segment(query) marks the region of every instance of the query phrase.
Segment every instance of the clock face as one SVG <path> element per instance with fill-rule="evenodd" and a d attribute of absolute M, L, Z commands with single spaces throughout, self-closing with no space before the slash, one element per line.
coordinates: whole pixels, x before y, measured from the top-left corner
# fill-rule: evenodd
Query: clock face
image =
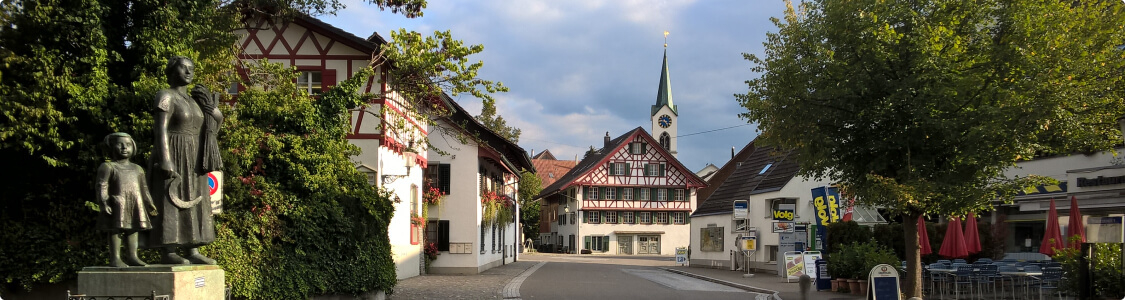
<path fill-rule="evenodd" d="M 663 115 L 659 117 L 658 122 L 659 126 L 663 128 L 668 128 L 672 123 L 672 119 L 667 115 Z"/>

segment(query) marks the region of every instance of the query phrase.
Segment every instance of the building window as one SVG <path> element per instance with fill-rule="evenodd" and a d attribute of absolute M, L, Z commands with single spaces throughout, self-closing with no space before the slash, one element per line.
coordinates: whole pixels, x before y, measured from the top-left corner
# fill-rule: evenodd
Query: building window
<path fill-rule="evenodd" d="M 565 225 L 566 223 L 566 216 L 561 214 L 559 214 L 557 220 L 557 225 Z"/>
<path fill-rule="evenodd" d="M 654 163 L 650 164 L 645 164 L 644 167 L 646 176 L 653 177 L 665 176 L 665 164 L 661 163 Z"/>
<path fill-rule="evenodd" d="M 497 233 L 497 226 L 494 222 L 494 224 L 492 224 L 490 232 L 492 236 L 491 245 L 491 249 L 492 253 L 496 253 L 497 251 L 497 241 L 496 237 Z"/>
<path fill-rule="evenodd" d="M 667 189 L 659 188 L 661 189 L 656 189 L 656 200 L 659 201 L 666 201 L 668 200 L 667 195 Z"/>
<path fill-rule="evenodd" d="M 587 199 L 590 200 L 597 200 L 598 198 L 598 192 L 599 188 L 595 187 L 587 187 Z"/>
<path fill-rule="evenodd" d="M 759 173 L 759 175 L 765 174 L 772 166 L 773 163 L 769 163 L 764 166 L 764 167 Z"/>
<path fill-rule="evenodd" d="M 367 172 L 363 172 L 366 178 L 369 185 L 374 186 L 377 184 L 377 180 L 376 182 L 377 177 L 378 177 L 376 172 L 374 171 L 365 171 Z"/>
<path fill-rule="evenodd" d="M 644 154 L 646 151 L 646 144 L 640 142 L 629 143 L 629 150 L 630 154 L 638 155 L 640 154 Z"/>
<path fill-rule="evenodd" d="M 569 224 L 573 225 L 574 224 L 576 223 L 576 214 L 575 212 L 571 212 L 570 214 L 569 212 Z"/>
<path fill-rule="evenodd" d="M 651 213 L 649 212 L 640 212 L 639 215 L 639 223 L 642 224 L 652 224 Z"/>
<path fill-rule="evenodd" d="M 643 200 L 646 201 L 650 200 L 650 193 L 648 188 L 640 188 L 639 191 L 639 200 Z"/>
<path fill-rule="evenodd" d="M 611 163 L 607 164 L 607 167 L 609 175 L 628 175 L 629 164 L 625 163 L 617 162 L 619 163 Z"/>
<path fill-rule="evenodd" d="M 658 212 L 656 213 L 655 222 L 657 224 L 667 224 L 669 223 L 668 214 L 667 212 Z"/>
<path fill-rule="evenodd" d="M 583 213 L 585 214 L 587 218 L 586 222 L 592 224 L 599 224 L 600 222 L 600 213 L 597 211 L 587 211 Z"/>
<path fill-rule="evenodd" d="M 605 223 L 608 224 L 616 224 L 617 222 L 617 212 L 615 211 L 607 211 L 609 212 L 605 212 Z"/>
<path fill-rule="evenodd" d="M 322 75 L 320 71 L 301 71 L 297 81 L 298 88 L 306 90 L 310 95 L 316 95 L 321 93 L 322 89 Z"/>
<path fill-rule="evenodd" d="M 671 139 L 670 135 L 666 132 L 662 133 L 659 139 L 659 142 L 661 146 L 662 147 L 666 150 L 670 150 L 670 139 Z"/>
<path fill-rule="evenodd" d="M 437 247 L 439 251 L 449 251 L 449 220 L 431 220 L 427 222 L 425 237 L 426 243 L 434 243 Z"/>
<path fill-rule="evenodd" d="M 633 188 L 624 188 L 622 192 L 621 199 L 624 200 L 633 200 Z"/>
<path fill-rule="evenodd" d="M 626 211 L 627 212 L 622 212 L 622 218 L 621 223 L 624 224 L 634 224 L 635 220 L 634 219 L 634 212 L 630 212 Z"/>
<path fill-rule="evenodd" d="M 767 257 L 768 257 L 767 261 L 770 263 L 777 263 L 778 254 L 778 250 L 779 246 L 774 245 L 766 246 L 767 250 Z"/>
<path fill-rule="evenodd" d="M 685 190 L 683 189 L 675 189 L 675 193 L 674 198 L 675 201 L 685 201 Z"/>
<path fill-rule="evenodd" d="M 686 224 L 686 213 L 684 212 L 673 212 L 672 215 L 674 224 L 681 225 Z"/>
<path fill-rule="evenodd" d="M 482 224 L 480 226 L 480 251 L 481 255 L 486 253 L 485 246 L 485 240 L 487 228 Z"/>
<path fill-rule="evenodd" d="M 608 236 L 586 236 L 584 239 L 585 245 L 585 249 L 598 252 L 608 252 L 609 238 Z"/>
<path fill-rule="evenodd" d="M 425 170 L 425 175 L 430 187 L 435 187 L 443 193 L 448 195 L 450 192 L 450 178 L 451 164 L 430 164 Z"/>
<path fill-rule="evenodd" d="M 226 91 L 227 95 L 236 95 L 238 92 L 239 83 L 236 81 L 228 84 Z"/>
<path fill-rule="evenodd" d="M 608 200 L 616 200 L 616 189 L 618 188 L 612 187 L 605 187 L 605 199 Z"/>

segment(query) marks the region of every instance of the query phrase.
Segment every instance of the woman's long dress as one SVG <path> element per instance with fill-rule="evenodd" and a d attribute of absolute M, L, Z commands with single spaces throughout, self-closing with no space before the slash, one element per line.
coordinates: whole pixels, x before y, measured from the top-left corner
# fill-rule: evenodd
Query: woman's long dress
<path fill-rule="evenodd" d="M 149 247 L 180 246 L 198 247 L 214 241 L 215 237 L 207 179 L 207 173 L 200 170 L 198 161 L 201 151 L 200 137 L 204 116 L 197 104 L 185 95 L 173 90 L 164 90 L 159 93 L 155 109 L 166 112 L 170 117 L 167 134 L 169 151 L 168 156 L 181 177 L 178 187 L 172 185 L 173 191 L 168 191 L 170 179 L 157 168 L 158 161 L 150 172 L 150 188 L 154 199 L 160 214 L 152 221 L 160 226 L 150 232 Z M 186 209 L 178 208 L 169 198 L 168 193 L 174 193 L 185 202 L 202 196 L 206 199 Z M 160 97 L 166 93 L 171 97 Z M 156 152 L 151 157 L 157 157 Z"/>

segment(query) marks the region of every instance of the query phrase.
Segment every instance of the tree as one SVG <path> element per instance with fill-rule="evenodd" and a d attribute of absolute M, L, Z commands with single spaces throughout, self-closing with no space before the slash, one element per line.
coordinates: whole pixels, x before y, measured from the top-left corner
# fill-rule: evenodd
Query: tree
<path fill-rule="evenodd" d="M 543 189 L 541 179 L 534 173 L 527 170 L 522 170 L 520 174 L 520 182 L 518 191 L 520 204 L 520 212 L 523 234 L 526 237 L 537 237 L 539 233 L 540 210 L 541 204 L 535 197 Z"/>
<path fill-rule="evenodd" d="M 481 115 L 474 117 L 488 128 L 496 133 L 500 136 L 509 140 L 514 143 L 518 142 L 521 131 L 519 128 L 511 127 L 507 126 L 506 121 L 496 113 L 495 99 L 484 99 Z"/>
<path fill-rule="evenodd" d="M 234 79 L 236 30 L 249 15 L 266 14 L 282 18 L 299 13 L 321 15 L 342 7 L 337 0 L 302 0 L 279 3 L 263 1 L 195 1 L 31 0 L 0 2 L 0 164 L 19 171 L 2 174 L 6 189 L 0 203 L 0 240 L 1 291 L 29 289 L 35 284 L 60 282 L 73 278 L 80 267 L 105 264 L 103 235 L 95 231 L 91 184 L 95 167 L 106 158 L 95 150 L 102 136 L 117 131 L 132 133 L 138 143 L 136 162 L 143 164 L 151 150 L 151 96 L 164 85 L 163 66 L 172 55 L 185 55 L 196 61 L 196 82 L 216 90 Z M 355 92 L 358 79 L 345 81 L 315 100 L 290 88 L 293 70 L 267 66 L 247 84 L 269 88 L 240 95 L 238 110 L 227 109 L 228 121 L 219 136 L 226 166 L 226 211 L 216 218 L 218 241 L 202 250 L 220 261 L 226 270 L 235 295 L 253 299 L 291 298 L 318 293 L 352 293 L 391 288 L 395 278 L 386 241 L 386 226 L 391 217 L 389 197 L 365 184 L 366 179 L 355 171 L 348 156 L 359 151 L 346 142 L 347 108 L 363 104 Z M 391 63 L 392 88 L 424 120 L 441 112 L 427 107 L 440 92 L 467 93 L 484 98 L 503 86 L 475 77 L 482 63 L 468 63 L 466 57 L 484 49 L 481 45 L 465 46 L 445 31 L 429 36 L 399 30 L 374 60 L 373 67 Z M 370 4 L 412 17 L 421 15 L 425 0 L 367 0 Z M 328 238 L 338 243 L 322 245 Z M 335 263 L 347 259 L 348 266 Z"/>
<path fill-rule="evenodd" d="M 918 1 L 846 1 L 820 0 L 804 2 L 798 9 L 789 3 L 783 20 L 773 19 L 779 30 L 766 36 L 765 58 L 744 54 L 762 76 L 747 81 L 749 92 L 735 96 L 748 111 L 740 116 L 759 124 L 760 142 L 793 150 L 803 175 L 834 179 L 863 204 L 882 206 L 910 221 L 923 214 L 963 216 L 970 212 L 991 209 L 992 200 L 1011 201 L 1017 188 L 1043 183 L 1048 180 L 1034 176 L 1007 178 L 1002 172 L 1018 161 L 1046 154 L 1107 149 L 1120 141 L 1120 133 L 1113 124 L 1125 110 L 1123 73 L 1125 60 L 1119 46 L 1125 39 L 1125 18 L 1120 1 L 1076 2 L 1045 0 L 1001 1 L 924 0 Z M 913 226 L 904 226 L 908 264 L 907 297 L 921 296 L 917 231 Z"/>

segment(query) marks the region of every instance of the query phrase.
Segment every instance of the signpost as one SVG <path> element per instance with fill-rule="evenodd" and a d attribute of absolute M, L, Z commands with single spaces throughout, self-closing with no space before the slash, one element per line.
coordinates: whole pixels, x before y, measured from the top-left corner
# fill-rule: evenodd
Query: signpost
<path fill-rule="evenodd" d="M 748 200 L 734 200 L 733 205 L 733 219 L 747 219 L 749 212 L 749 207 Z"/>
<path fill-rule="evenodd" d="M 684 265 L 688 264 L 688 260 L 687 253 L 688 251 L 686 247 L 677 247 L 676 250 L 676 256 L 675 256 L 677 264 Z"/>
<path fill-rule="evenodd" d="M 901 294 L 898 271 L 893 266 L 886 264 L 881 264 L 876 266 L 870 271 L 868 281 L 869 292 L 865 298 L 869 300 L 901 300 Z"/>
<path fill-rule="evenodd" d="M 223 175 L 221 171 L 215 171 L 208 173 L 207 183 L 210 200 L 212 203 L 212 214 L 219 214 L 223 211 L 222 194 L 222 181 Z"/>
<path fill-rule="evenodd" d="M 746 236 L 739 236 L 737 245 L 740 250 L 745 255 L 746 259 L 745 269 L 747 270 L 747 274 L 743 275 L 746 277 L 752 277 L 750 264 L 753 254 L 756 253 L 758 244 L 757 241 L 758 237 L 756 231 L 752 231 Z"/>

